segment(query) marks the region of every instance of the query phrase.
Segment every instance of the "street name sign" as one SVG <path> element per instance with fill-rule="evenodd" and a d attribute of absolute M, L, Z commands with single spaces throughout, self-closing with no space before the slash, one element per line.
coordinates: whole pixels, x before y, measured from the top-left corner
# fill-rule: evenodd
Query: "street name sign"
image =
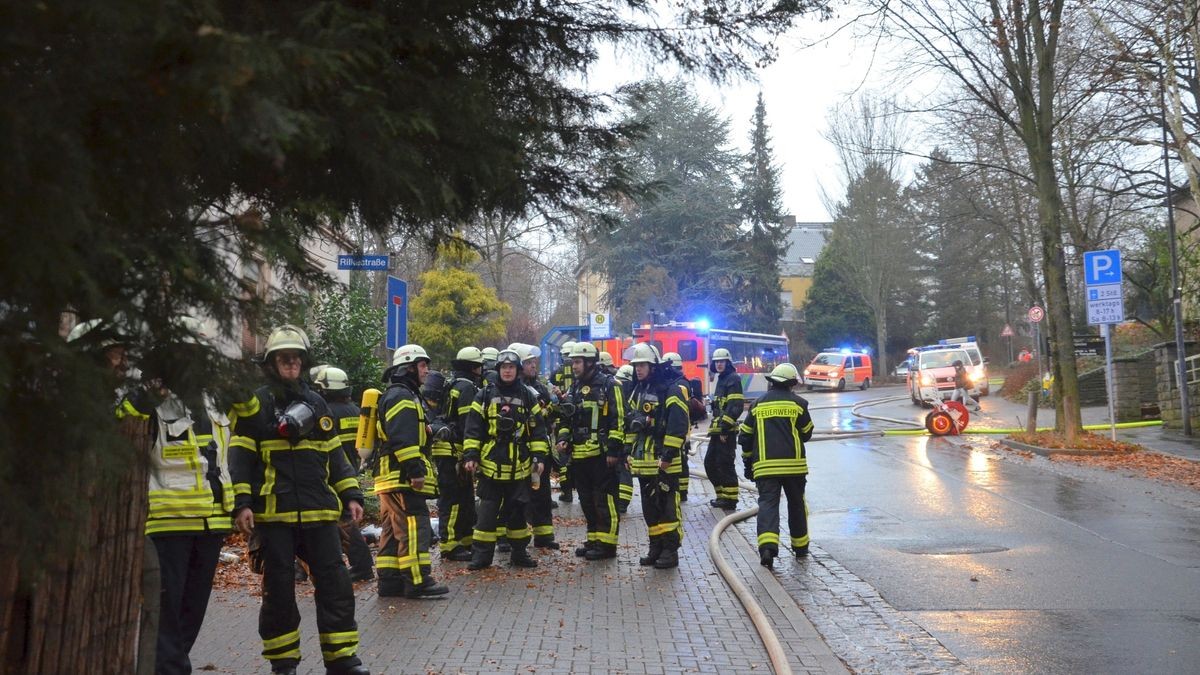
<path fill-rule="evenodd" d="M 338 270 L 385 271 L 389 270 L 389 255 L 385 254 L 380 255 L 356 254 L 338 254 Z"/>

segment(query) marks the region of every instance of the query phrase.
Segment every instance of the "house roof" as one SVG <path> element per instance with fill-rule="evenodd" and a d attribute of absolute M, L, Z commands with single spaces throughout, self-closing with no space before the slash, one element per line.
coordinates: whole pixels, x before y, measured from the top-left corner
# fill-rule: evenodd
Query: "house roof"
<path fill-rule="evenodd" d="M 787 277 L 792 276 L 809 277 L 813 275 L 816 260 L 825 246 L 830 230 L 830 223 L 811 223 L 796 223 L 789 231 L 786 242 L 787 248 L 781 260 L 780 267 L 780 275 Z"/>

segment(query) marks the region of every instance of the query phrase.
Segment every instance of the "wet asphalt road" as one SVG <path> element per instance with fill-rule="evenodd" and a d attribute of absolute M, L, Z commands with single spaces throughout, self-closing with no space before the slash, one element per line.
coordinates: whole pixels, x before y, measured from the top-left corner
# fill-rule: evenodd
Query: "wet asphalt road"
<path fill-rule="evenodd" d="M 1121 673 L 1200 673 L 1200 510 L 1175 500 L 1163 500 L 1147 482 L 1110 475 L 1076 477 L 1050 471 L 1036 462 L 1017 461 L 989 448 L 994 437 L 929 438 L 890 437 L 813 443 L 809 449 L 809 488 L 810 528 L 814 542 L 879 591 L 884 599 L 934 636 L 971 667 L 982 672 Z M 862 392 L 806 392 L 818 430 L 891 427 L 853 417 L 849 408 L 818 408 L 905 393 L 901 387 L 881 387 Z M 868 409 L 870 413 L 919 421 L 925 412 L 905 400 Z M 988 397 L 982 405 L 999 422 L 1021 408 Z"/>

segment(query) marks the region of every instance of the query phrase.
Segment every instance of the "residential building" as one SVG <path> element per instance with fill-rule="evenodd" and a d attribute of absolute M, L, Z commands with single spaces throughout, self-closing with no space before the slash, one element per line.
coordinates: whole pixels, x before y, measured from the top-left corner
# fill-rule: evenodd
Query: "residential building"
<path fill-rule="evenodd" d="M 785 219 L 785 226 L 788 230 L 786 249 L 780 263 L 781 295 L 784 322 L 804 322 L 802 309 L 812 284 L 816 260 L 825 246 L 830 233 L 831 223 L 811 222 L 796 222 L 794 217 L 788 215 Z"/>

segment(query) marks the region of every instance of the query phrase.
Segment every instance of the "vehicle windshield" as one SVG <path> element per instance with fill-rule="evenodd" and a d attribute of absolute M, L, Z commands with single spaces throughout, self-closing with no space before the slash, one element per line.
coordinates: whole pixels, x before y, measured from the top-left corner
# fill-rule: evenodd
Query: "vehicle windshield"
<path fill-rule="evenodd" d="M 843 361 L 843 357 L 841 354 L 827 353 L 822 353 L 815 358 L 811 365 L 820 365 L 824 366 L 837 365 L 841 365 Z"/>
<path fill-rule="evenodd" d="M 956 360 L 962 361 L 964 364 L 972 362 L 963 350 L 955 350 L 953 351 L 940 351 L 926 352 L 921 354 L 920 363 L 921 368 L 951 367 Z"/>
<path fill-rule="evenodd" d="M 980 351 L 976 348 L 969 348 L 965 350 L 970 359 L 970 365 L 979 366 L 982 362 L 982 357 Z"/>

